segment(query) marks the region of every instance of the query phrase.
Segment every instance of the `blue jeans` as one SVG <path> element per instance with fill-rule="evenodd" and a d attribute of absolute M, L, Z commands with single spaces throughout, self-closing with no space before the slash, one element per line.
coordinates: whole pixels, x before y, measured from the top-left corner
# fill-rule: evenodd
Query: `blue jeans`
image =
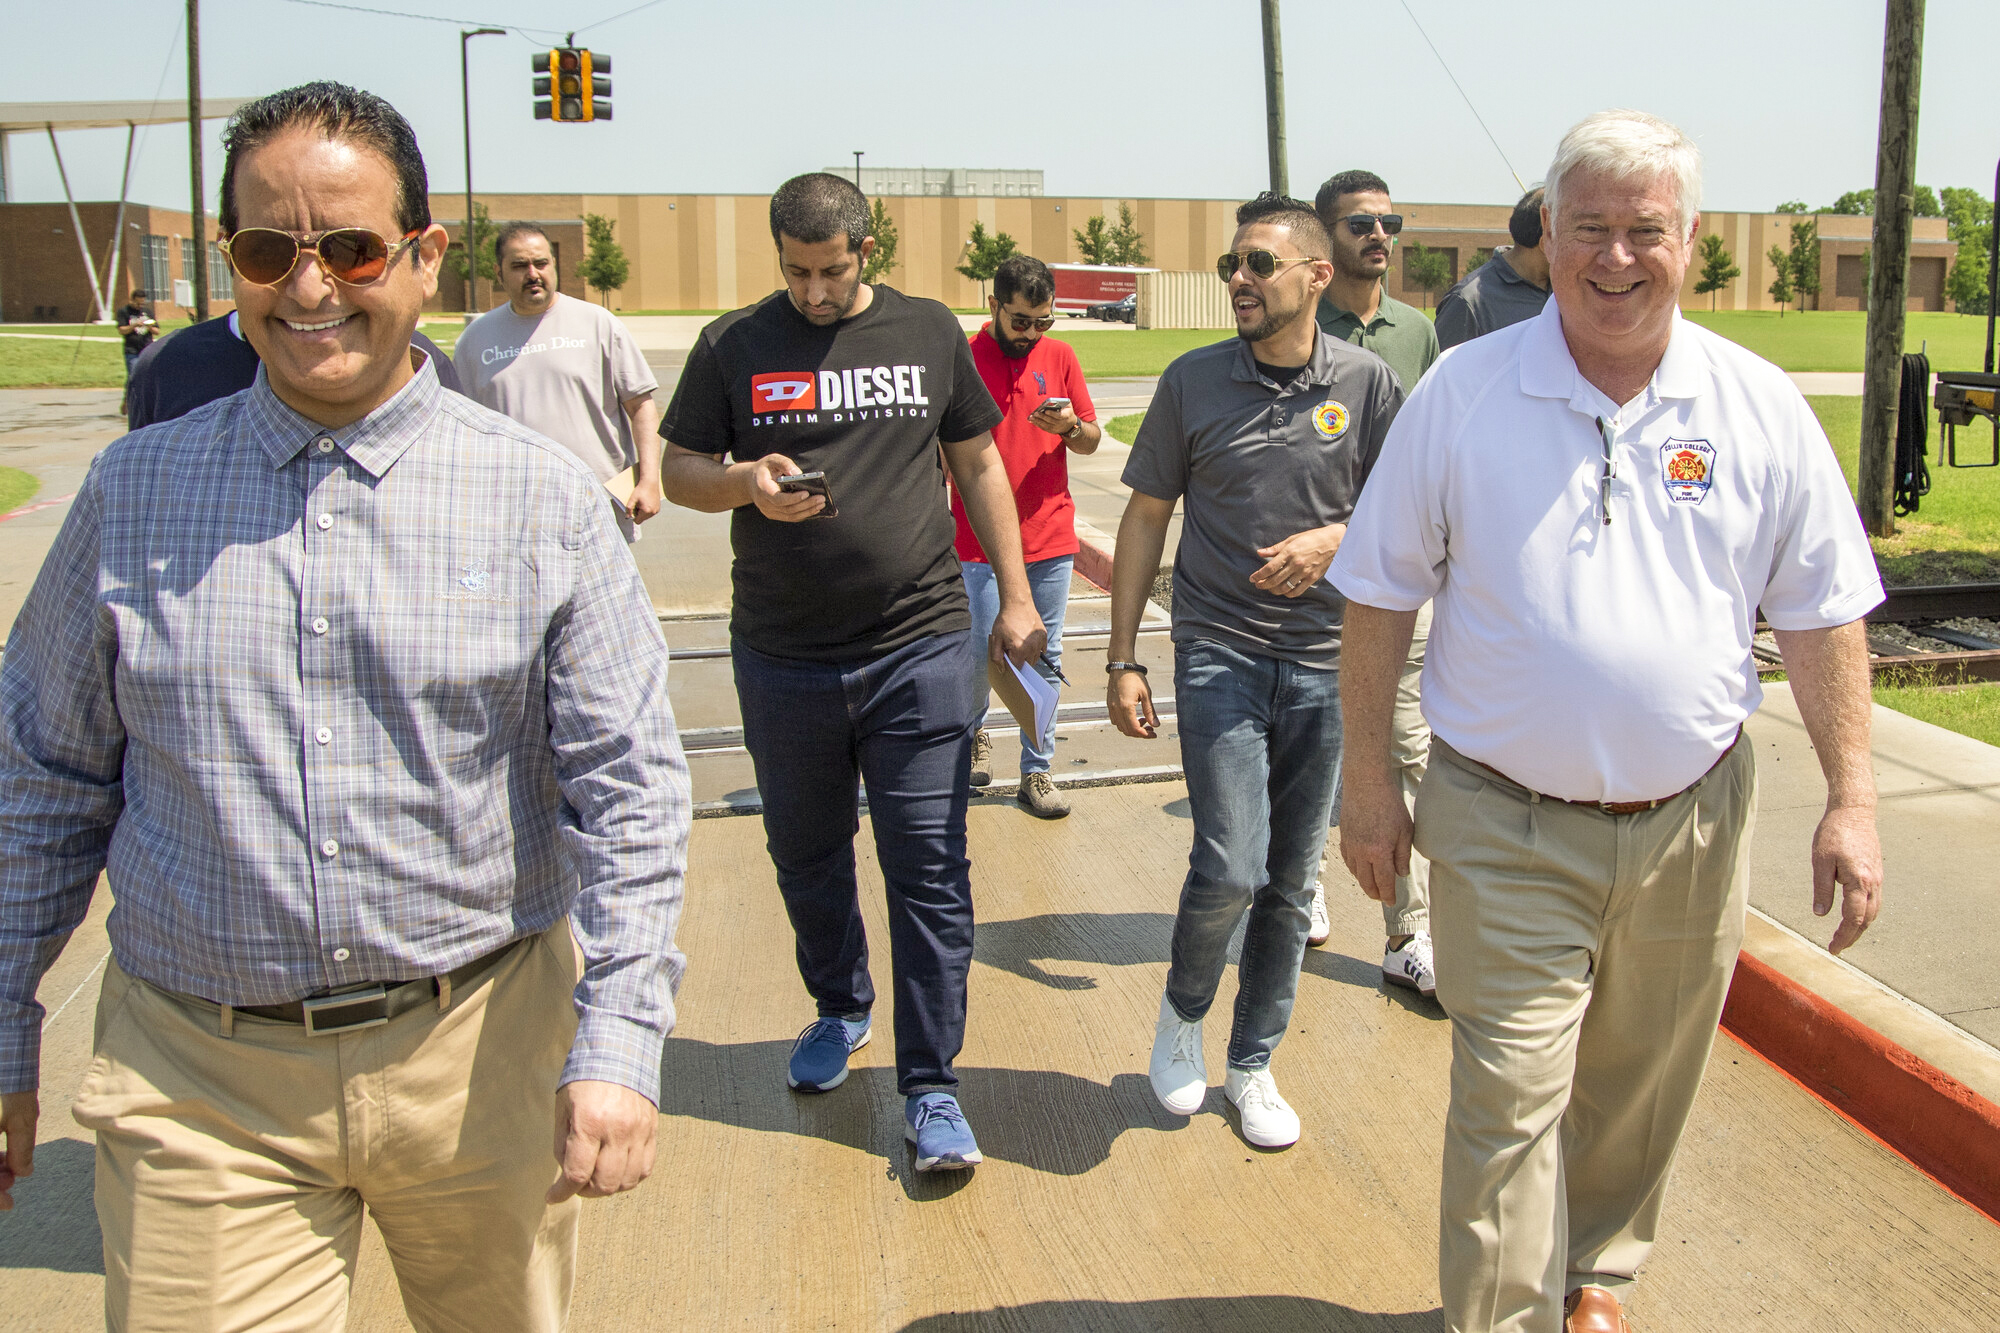
<path fill-rule="evenodd" d="M 980 701 L 980 724 L 983 728 L 989 699 L 986 646 L 1000 608 L 997 582 L 989 564 L 962 560 L 961 569 L 970 604 L 973 626 L 973 640 L 979 654 L 974 675 L 976 696 Z M 1063 556 L 1026 564 L 1026 569 L 1034 603 L 1048 633 L 1047 656 L 1059 666 L 1061 659 L 1061 634 L 1075 557 Z M 1021 737 L 1020 774 L 1050 771 L 1053 756 L 1052 743 L 1047 751 L 1036 748 L 1034 739 L 1024 730 Z M 1055 674 L 1038 663 L 1034 668 L 1047 680 L 1061 688 Z"/>
<path fill-rule="evenodd" d="M 1341 729 L 1337 673 L 1246 653 L 1211 640 L 1177 644 L 1174 700 L 1195 835 L 1173 933 L 1166 997 L 1184 1021 L 1204 1018 L 1219 986 L 1231 937 L 1248 909 L 1228 1058 L 1234 1068 L 1266 1068 L 1289 1023 L 1306 942 L 1312 889 L 1338 781 Z"/>
<path fill-rule="evenodd" d="M 835 665 L 769 656 L 734 641 L 732 654 L 745 737 L 762 797 L 767 844 L 795 936 L 798 968 L 820 1016 L 856 1017 L 875 1002 L 852 847 L 859 828 L 857 776 L 866 784 L 877 853 L 886 884 L 891 948 L 898 1085 L 904 1095 L 958 1085 L 952 1062 L 962 1047 L 974 922 L 965 842 L 974 703 L 968 691 L 972 642 L 967 634 L 934 635 L 875 659 Z"/>

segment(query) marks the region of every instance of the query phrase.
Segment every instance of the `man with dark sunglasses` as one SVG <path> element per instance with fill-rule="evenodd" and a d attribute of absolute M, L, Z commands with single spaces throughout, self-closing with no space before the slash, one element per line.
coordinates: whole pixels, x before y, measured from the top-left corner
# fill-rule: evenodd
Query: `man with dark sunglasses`
<path fill-rule="evenodd" d="M 8 1141 L 0 1197 L 32 1167 L 41 1015 L 36 985 L 86 914 L 100 871 L 116 897 L 93 1059 L 71 1113 L 94 1133 L 109 1327 L 339 1327 L 366 1213 L 379 1227 L 417 1329 L 559 1330 L 567 1323 L 580 1195 L 607 1195 L 637 1186 L 652 1167 L 660 1063 L 682 957 L 673 949 L 690 812 L 688 777 L 666 692 L 667 657 L 652 605 L 594 479 L 563 447 L 442 388 L 410 340 L 444 253 L 414 132 L 381 98 L 318 82 L 245 104 L 226 129 L 221 204 L 241 329 L 261 362 L 251 388 L 119 440 L 97 456 L 15 625 L 0 681 L 0 1125 Z"/>
<path fill-rule="evenodd" d="M 1315 209 L 1331 234 L 1334 277 L 1318 308 L 1319 325 L 1331 335 L 1376 353 L 1395 371 L 1407 396 L 1440 354 L 1439 337 L 1430 319 L 1416 308 L 1387 295 L 1382 283 L 1404 220 L 1394 212 L 1387 184 L 1373 172 L 1349 169 L 1328 179 L 1317 192 Z M 1413 856 L 1408 874 L 1398 877 L 1395 901 L 1383 903 L 1386 938 L 1382 967 L 1384 981 L 1429 997 L 1435 994 L 1435 977 L 1428 923 L 1427 861 Z M 1395 743 L 1407 798 L 1412 802 L 1427 759 L 1428 735 L 1419 704 L 1419 688 L 1428 621 L 1427 609 L 1416 628 L 1397 701 Z M 1322 876 L 1313 889 L 1311 944 L 1324 944 L 1331 934 Z"/>
<path fill-rule="evenodd" d="M 1006 468 L 1020 520 L 1022 552 L 1037 611 L 1047 629 L 1048 648 L 1033 666 L 1054 685 L 1060 680 L 1061 632 L 1076 551 L 1075 506 L 1068 487 L 1067 454 L 1093 454 L 1102 436 L 1078 360 L 1068 344 L 1044 336 L 1053 325 L 1054 278 L 1044 263 L 1030 256 L 1015 255 L 998 267 L 988 305 L 993 319 L 970 339 L 974 364 L 1005 419 L 993 428 L 993 441 Z M 974 642 L 984 642 L 999 611 L 998 583 L 968 519 L 962 497 L 953 486 L 950 503 L 957 528 L 956 545 L 972 613 Z M 1044 819 L 1062 818 L 1071 811 L 1051 778 L 1052 744 L 1022 731 L 1017 802 L 1031 814 Z M 977 788 L 991 784 L 991 738 L 982 721 L 974 742 L 970 782 Z M 977 663 L 974 691 L 981 700 L 989 699 L 984 658 Z"/>
<path fill-rule="evenodd" d="M 1162 376 L 1122 478 L 1133 489 L 1119 530 L 1107 672 L 1109 718 L 1128 737 L 1157 737 L 1158 718 L 1135 636 L 1177 503 L 1185 513 L 1173 574 L 1173 689 L 1194 834 L 1149 1067 L 1151 1087 L 1166 1110 L 1185 1117 L 1200 1109 L 1208 1090 L 1200 1027 L 1216 996 L 1233 934 L 1247 915 L 1223 1094 L 1239 1110 L 1243 1136 L 1258 1147 L 1287 1147 L 1300 1137 L 1299 1118 L 1277 1090 L 1269 1065 L 1288 1025 L 1308 932 L 1308 909 L 1338 781 L 1340 749 L 1338 678 L 1343 599 L 1323 578 L 1403 394 L 1384 361 L 1319 331 L 1313 312 L 1332 275 L 1325 230 L 1309 205 L 1268 193 L 1238 209 L 1235 242 L 1216 267 L 1226 277 L 1239 337 L 1177 358 Z"/>

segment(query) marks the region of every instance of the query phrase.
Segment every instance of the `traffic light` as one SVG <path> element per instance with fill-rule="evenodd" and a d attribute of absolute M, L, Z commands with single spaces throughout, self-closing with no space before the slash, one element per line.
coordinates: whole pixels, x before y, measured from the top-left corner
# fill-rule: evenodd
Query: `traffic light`
<path fill-rule="evenodd" d="M 559 47 L 533 56 L 535 118 L 566 122 L 586 122 L 612 119 L 610 57 L 585 48 Z"/>

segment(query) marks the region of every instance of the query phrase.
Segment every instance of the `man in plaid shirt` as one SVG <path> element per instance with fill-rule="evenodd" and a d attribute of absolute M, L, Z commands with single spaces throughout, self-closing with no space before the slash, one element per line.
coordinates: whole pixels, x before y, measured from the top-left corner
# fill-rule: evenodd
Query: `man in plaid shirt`
<path fill-rule="evenodd" d="M 578 1196 L 632 1189 L 652 1167 L 660 1057 L 683 959 L 674 949 L 690 810 L 687 772 L 666 696 L 667 656 L 652 607 L 595 478 L 561 447 L 442 388 L 410 338 L 446 245 L 427 213 L 425 171 L 408 123 L 378 97 L 316 83 L 246 105 L 229 126 L 221 208 L 243 330 L 263 363 L 253 387 L 115 443 L 97 458 L 13 632 L 0 678 L 0 1090 L 7 1147 L 0 1198 L 31 1169 L 42 1014 L 35 987 L 85 913 L 100 870 L 116 893 L 94 1059 L 73 1111 L 98 1136 L 97 1188 L 110 1327 L 339 1326 L 366 1207 L 380 1227 L 419 1329 L 557 1329 L 568 1316 Z"/>

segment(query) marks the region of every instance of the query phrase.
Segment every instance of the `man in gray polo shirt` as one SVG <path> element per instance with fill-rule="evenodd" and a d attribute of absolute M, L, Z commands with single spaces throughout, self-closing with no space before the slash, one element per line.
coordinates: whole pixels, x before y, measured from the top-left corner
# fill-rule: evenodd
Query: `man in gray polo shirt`
<path fill-rule="evenodd" d="M 1495 250 L 1488 262 L 1466 274 L 1438 303 L 1435 324 L 1440 349 L 1447 349 L 1538 315 L 1548 301 L 1550 264 L 1542 246 L 1543 234 L 1541 215 L 1543 188 L 1535 187 L 1518 200 L 1509 221 L 1509 233 L 1515 244 Z"/>
<path fill-rule="evenodd" d="M 1144 666 L 1136 660 L 1136 631 L 1177 500 L 1185 508 L 1173 596 L 1174 691 L 1194 835 L 1149 1069 L 1154 1093 L 1173 1114 L 1192 1115 L 1207 1095 L 1200 1025 L 1218 990 L 1231 935 L 1249 909 L 1224 1089 L 1253 1145 L 1282 1148 L 1298 1140 L 1299 1120 L 1277 1091 L 1268 1066 L 1289 1020 L 1307 935 L 1308 910 L 1337 782 L 1340 726 L 1336 669 L 1344 600 L 1323 578 L 1403 393 L 1384 361 L 1319 331 L 1313 314 L 1332 273 L 1326 234 L 1310 205 L 1269 193 L 1239 208 L 1233 249 L 1219 260 L 1240 336 L 1181 356 L 1163 374 L 1122 478 L 1132 491 L 1118 534 L 1108 671 L 1110 720 L 1127 736 L 1155 738 L 1158 724 Z"/>

